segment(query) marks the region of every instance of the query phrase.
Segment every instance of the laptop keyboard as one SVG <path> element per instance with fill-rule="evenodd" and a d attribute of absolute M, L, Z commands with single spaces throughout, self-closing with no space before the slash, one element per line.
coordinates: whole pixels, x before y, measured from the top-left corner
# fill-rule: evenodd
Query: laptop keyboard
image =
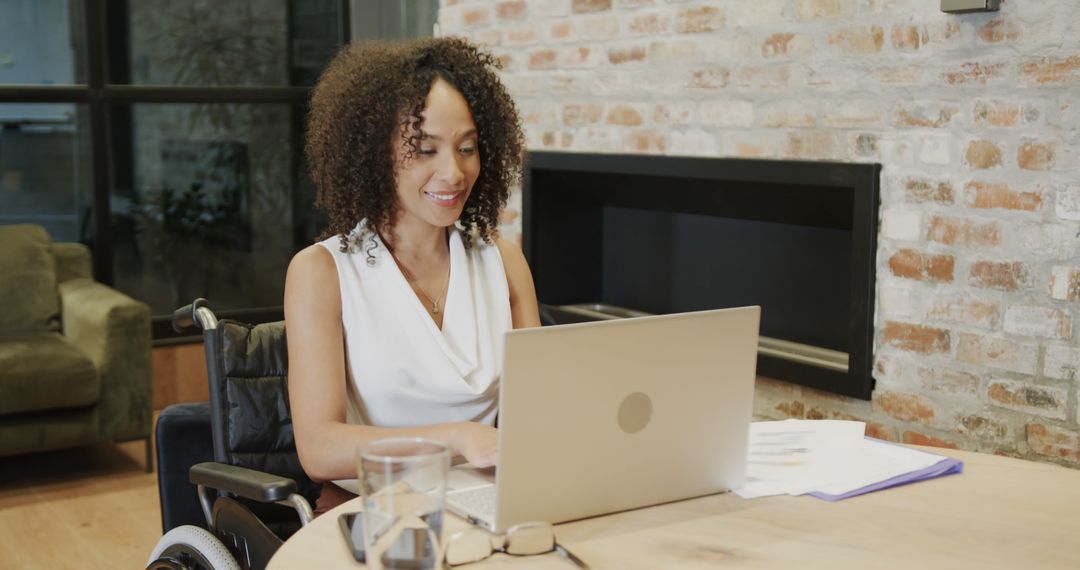
<path fill-rule="evenodd" d="M 447 500 L 451 501 L 467 512 L 472 512 L 483 516 L 489 519 L 494 518 L 496 507 L 497 494 L 495 485 L 488 485 L 479 487 L 451 492 L 447 494 Z"/>

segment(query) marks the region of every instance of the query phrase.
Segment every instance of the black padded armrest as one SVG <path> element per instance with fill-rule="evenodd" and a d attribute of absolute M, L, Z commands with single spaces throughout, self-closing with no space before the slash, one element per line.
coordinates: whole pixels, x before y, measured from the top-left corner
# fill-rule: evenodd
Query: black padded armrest
<path fill-rule="evenodd" d="M 241 467 L 215 462 L 203 462 L 192 466 L 189 471 L 189 480 L 194 484 L 229 492 L 245 498 L 262 502 L 275 502 L 285 500 L 296 491 L 296 483 L 292 479 Z"/>

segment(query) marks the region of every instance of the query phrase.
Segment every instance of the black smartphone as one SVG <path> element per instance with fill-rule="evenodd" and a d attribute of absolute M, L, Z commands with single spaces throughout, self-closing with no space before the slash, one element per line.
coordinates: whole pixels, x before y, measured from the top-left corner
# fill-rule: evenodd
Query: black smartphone
<path fill-rule="evenodd" d="M 366 562 L 364 539 L 363 520 L 360 512 L 354 512 L 352 513 L 343 513 L 338 518 L 340 527 L 355 559 L 360 562 Z"/>

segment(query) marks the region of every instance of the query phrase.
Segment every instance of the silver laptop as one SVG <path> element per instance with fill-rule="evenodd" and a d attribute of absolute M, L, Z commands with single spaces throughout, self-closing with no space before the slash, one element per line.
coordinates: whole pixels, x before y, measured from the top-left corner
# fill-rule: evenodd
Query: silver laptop
<path fill-rule="evenodd" d="M 521 522 L 542 521 L 556 523 L 739 488 L 744 481 L 749 427 L 752 411 L 760 313 L 760 306 L 514 330 L 506 334 L 499 417 L 497 468 L 493 470 L 453 469 L 446 494 L 448 509 L 498 534 Z"/>

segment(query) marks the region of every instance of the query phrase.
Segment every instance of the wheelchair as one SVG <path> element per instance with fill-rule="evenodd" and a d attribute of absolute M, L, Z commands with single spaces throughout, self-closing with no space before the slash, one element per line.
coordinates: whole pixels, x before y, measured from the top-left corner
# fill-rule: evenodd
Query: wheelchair
<path fill-rule="evenodd" d="M 204 340 L 210 395 L 209 403 L 172 405 L 163 410 L 156 427 L 163 533 L 147 562 L 146 570 L 261 570 L 288 536 L 313 519 L 312 506 L 321 488 L 305 475 L 296 452 L 288 400 L 286 335 L 283 321 L 256 325 L 217 319 L 206 300 L 201 298 L 173 313 L 173 328 L 180 332 L 201 330 Z"/>

